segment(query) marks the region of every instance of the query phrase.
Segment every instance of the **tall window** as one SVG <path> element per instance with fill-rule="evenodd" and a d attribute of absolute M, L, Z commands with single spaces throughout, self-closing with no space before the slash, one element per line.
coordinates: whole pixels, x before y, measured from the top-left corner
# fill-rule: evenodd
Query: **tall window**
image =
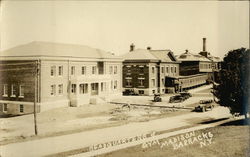
<path fill-rule="evenodd" d="M 55 76 L 56 72 L 56 66 L 51 66 L 51 76 Z"/>
<path fill-rule="evenodd" d="M 177 73 L 177 67 L 174 67 L 174 73 Z"/>
<path fill-rule="evenodd" d="M 101 86 L 101 91 L 104 91 L 104 83 L 102 81 Z"/>
<path fill-rule="evenodd" d="M 7 104 L 5 102 L 3 105 L 3 112 L 7 112 L 8 108 L 7 109 Z"/>
<path fill-rule="evenodd" d="M 155 87 L 155 79 L 152 79 L 151 82 L 152 82 L 152 86 Z"/>
<path fill-rule="evenodd" d="M 11 86 L 11 97 L 15 97 L 16 95 L 16 87 L 13 83 Z"/>
<path fill-rule="evenodd" d="M 96 66 L 92 66 L 92 74 L 96 74 Z"/>
<path fill-rule="evenodd" d="M 115 66 L 114 69 L 114 74 L 117 74 L 117 66 Z"/>
<path fill-rule="evenodd" d="M 63 75 L 63 66 L 59 66 L 58 69 L 58 75 L 61 76 Z"/>
<path fill-rule="evenodd" d="M 169 67 L 166 67 L 166 73 L 169 73 Z"/>
<path fill-rule="evenodd" d="M 75 66 L 71 66 L 71 75 L 75 75 Z"/>
<path fill-rule="evenodd" d="M 112 74 L 113 74 L 113 66 L 110 66 L 109 69 L 109 73 Z"/>
<path fill-rule="evenodd" d="M 19 110 L 22 114 L 24 111 L 24 105 L 22 104 L 20 104 L 19 109 Z"/>
<path fill-rule="evenodd" d="M 114 83 L 114 89 L 117 89 L 117 84 L 118 86 L 117 81 L 118 80 L 115 80 Z"/>
<path fill-rule="evenodd" d="M 19 97 L 24 97 L 24 86 L 23 85 L 19 85 Z"/>
<path fill-rule="evenodd" d="M 51 95 L 54 96 L 56 92 L 56 85 L 51 85 Z"/>
<path fill-rule="evenodd" d="M 145 83 L 144 79 L 142 79 L 138 78 L 139 84 L 139 86 L 144 86 L 144 81 Z"/>
<path fill-rule="evenodd" d="M 88 84 L 80 84 L 79 86 L 79 90 L 80 94 L 83 94 L 88 93 Z"/>
<path fill-rule="evenodd" d="M 171 73 L 173 73 L 173 67 L 171 67 Z"/>
<path fill-rule="evenodd" d="M 131 85 L 132 80 L 130 79 L 126 79 L 126 86 L 131 86 L 132 84 Z"/>
<path fill-rule="evenodd" d="M 161 67 L 161 73 L 164 73 L 164 67 Z"/>
<path fill-rule="evenodd" d="M 76 84 L 71 84 L 71 93 L 76 93 Z"/>
<path fill-rule="evenodd" d="M 82 66 L 82 75 L 85 75 L 86 73 L 86 66 Z"/>
<path fill-rule="evenodd" d="M 8 96 L 8 85 L 7 84 L 3 84 L 3 96 Z"/>
<path fill-rule="evenodd" d="M 58 87 L 58 94 L 61 95 L 63 94 L 63 84 L 59 84 Z"/>
<path fill-rule="evenodd" d="M 152 67 L 152 72 L 154 75 L 155 71 L 155 67 Z"/>

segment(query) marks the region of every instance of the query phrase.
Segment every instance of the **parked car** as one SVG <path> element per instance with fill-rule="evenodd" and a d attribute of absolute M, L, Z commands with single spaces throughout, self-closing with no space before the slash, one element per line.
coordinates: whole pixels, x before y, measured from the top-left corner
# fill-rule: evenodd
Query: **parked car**
<path fill-rule="evenodd" d="M 153 102 L 162 102 L 162 97 L 161 99 L 160 94 L 154 94 L 154 97 Z"/>
<path fill-rule="evenodd" d="M 200 101 L 199 105 L 195 107 L 195 111 L 198 112 L 204 112 L 208 110 L 208 109 L 212 110 L 214 107 L 213 103 L 212 105 L 213 100 L 200 100 Z"/>
<path fill-rule="evenodd" d="M 191 97 L 192 97 L 191 93 L 185 92 L 180 92 L 180 95 L 184 97 L 186 99 L 190 98 Z"/>
<path fill-rule="evenodd" d="M 182 101 L 186 100 L 183 96 L 179 95 L 177 95 L 170 97 L 169 102 L 170 103 L 175 103 L 184 102 Z"/>

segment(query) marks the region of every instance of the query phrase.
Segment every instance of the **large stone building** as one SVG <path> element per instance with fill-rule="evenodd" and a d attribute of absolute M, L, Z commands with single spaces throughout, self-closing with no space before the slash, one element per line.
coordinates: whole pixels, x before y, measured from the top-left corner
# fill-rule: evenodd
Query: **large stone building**
<path fill-rule="evenodd" d="M 133 43 L 130 47 L 130 52 L 129 52 L 122 56 L 124 60 L 123 65 L 123 91 L 132 90 L 136 93 L 142 95 L 152 95 L 155 93 L 161 93 L 161 94 L 169 92 L 174 92 L 175 88 L 166 86 L 166 77 L 171 76 L 175 77 L 179 75 L 179 64 L 173 54 L 170 50 L 153 50 L 149 47 L 146 49 L 134 49 Z"/>
<path fill-rule="evenodd" d="M 21 114 L 32 113 L 34 108 L 34 100 L 37 99 L 37 110 L 42 111 L 57 107 L 70 106 L 77 106 L 92 103 L 102 102 L 116 96 L 121 95 L 122 91 L 122 59 L 113 55 L 113 54 L 85 46 L 79 45 L 66 44 L 43 42 L 33 42 L 27 44 L 18 46 L 2 52 L 1 51 L 0 58 L 0 113 L 11 114 Z M 34 90 L 37 89 L 36 95 Z M 36 77 L 35 73 L 38 72 Z"/>

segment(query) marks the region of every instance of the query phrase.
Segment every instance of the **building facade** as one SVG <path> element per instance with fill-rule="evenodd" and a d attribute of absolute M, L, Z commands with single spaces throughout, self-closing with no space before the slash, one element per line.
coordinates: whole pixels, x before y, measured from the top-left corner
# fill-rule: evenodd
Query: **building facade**
<path fill-rule="evenodd" d="M 7 114 L 23 114 L 32 113 L 34 109 L 34 101 L 37 100 L 37 111 L 43 111 L 48 110 L 53 108 L 71 106 L 78 106 L 91 103 L 95 104 L 107 101 L 113 97 L 120 96 L 122 92 L 122 59 L 108 52 L 80 45 L 63 44 L 44 42 L 33 42 L 28 44 L 19 46 L 2 52 L 0 58 L 0 89 L 0 113 Z"/>
<path fill-rule="evenodd" d="M 130 52 L 122 56 L 124 60 L 123 63 L 123 91 L 133 91 L 137 94 L 142 95 L 152 95 L 156 93 L 165 94 L 163 93 L 174 92 L 174 87 L 166 87 L 166 76 L 179 76 L 179 64 L 173 54 L 170 50 L 153 50 L 149 47 L 146 49 L 134 49 L 134 45 L 131 45 Z"/>

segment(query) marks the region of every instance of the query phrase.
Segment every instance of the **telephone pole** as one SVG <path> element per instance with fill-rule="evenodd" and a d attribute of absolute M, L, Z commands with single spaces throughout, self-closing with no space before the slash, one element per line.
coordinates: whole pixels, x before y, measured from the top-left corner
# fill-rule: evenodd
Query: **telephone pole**
<path fill-rule="evenodd" d="M 37 107 L 37 84 L 39 69 L 38 63 L 36 60 L 35 65 L 35 73 L 34 82 L 35 80 L 34 85 L 34 125 L 35 135 L 39 134 L 38 133 L 37 126 L 37 109 L 36 111 Z"/>

